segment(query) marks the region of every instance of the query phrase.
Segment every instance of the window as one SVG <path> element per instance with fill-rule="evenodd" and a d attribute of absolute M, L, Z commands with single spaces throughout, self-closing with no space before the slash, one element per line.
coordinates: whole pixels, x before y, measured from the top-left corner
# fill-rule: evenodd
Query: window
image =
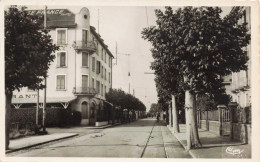
<path fill-rule="evenodd" d="M 97 65 L 96 72 L 98 75 L 100 72 L 100 65 L 101 67 L 100 61 L 97 61 Z"/>
<path fill-rule="evenodd" d="M 95 88 L 95 81 L 93 77 L 92 80 L 92 87 Z"/>
<path fill-rule="evenodd" d="M 82 53 L 82 66 L 84 67 L 88 67 L 88 54 L 86 53 Z"/>
<path fill-rule="evenodd" d="M 57 61 L 56 66 L 59 67 L 66 67 L 66 52 L 57 52 L 57 56 L 56 59 Z"/>
<path fill-rule="evenodd" d="M 57 45 L 65 45 L 67 42 L 67 29 L 56 29 L 57 33 Z"/>
<path fill-rule="evenodd" d="M 106 68 L 104 73 L 105 77 L 104 75 L 105 79 L 106 81 Z"/>
<path fill-rule="evenodd" d="M 82 87 L 85 87 L 83 88 L 88 87 L 88 75 L 82 75 Z"/>
<path fill-rule="evenodd" d="M 100 92 L 100 82 L 98 81 L 96 81 L 96 89 L 99 94 Z"/>
<path fill-rule="evenodd" d="M 56 76 L 57 78 L 56 85 L 56 89 L 59 90 L 65 90 L 65 75 L 58 75 Z"/>
<path fill-rule="evenodd" d="M 103 84 L 101 84 L 101 96 L 103 96 Z"/>
<path fill-rule="evenodd" d="M 110 75 L 111 75 L 109 71 L 109 76 L 108 75 L 109 79 L 109 83 L 111 83 L 111 76 Z"/>
<path fill-rule="evenodd" d="M 83 30 L 82 33 L 82 39 L 83 45 L 86 45 L 87 44 L 88 36 L 88 31 L 87 30 Z"/>
<path fill-rule="evenodd" d="M 101 57 L 103 61 L 103 47 L 102 49 L 102 54 L 101 52 L 102 57 Z"/>
<path fill-rule="evenodd" d="M 102 65 L 101 72 L 101 78 L 103 78 L 103 67 Z"/>
<path fill-rule="evenodd" d="M 105 56 L 104 60 L 105 58 L 105 64 L 106 62 L 107 56 L 105 51 Z"/>
<path fill-rule="evenodd" d="M 28 87 L 27 91 L 30 92 L 36 92 L 37 90 L 32 89 Z"/>
<path fill-rule="evenodd" d="M 108 56 L 108 61 L 109 67 L 111 67 L 110 56 Z"/>
<path fill-rule="evenodd" d="M 92 71 L 95 72 L 95 57 L 92 57 Z"/>

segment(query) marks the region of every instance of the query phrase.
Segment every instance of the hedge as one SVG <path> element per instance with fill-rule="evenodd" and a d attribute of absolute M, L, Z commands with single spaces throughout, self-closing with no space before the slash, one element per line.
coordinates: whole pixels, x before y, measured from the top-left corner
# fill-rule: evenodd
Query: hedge
<path fill-rule="evenodd" d="M 81 113 L 79 112 L 72 112 L 68 109 L 58 108 L 46 108 L 46 126 L 49 127 L 62 127 L 70 125 L 79 125 L 79 124 L 81 120 Z M 25 125 L 37 123 L 36 122 L 36 109 L 34 108 L 29 108 L 13 109 L 12 107 L 11 112 L 10 124 L 15 123 L 19 123 L 19 128 L 23 128 L 27 126 Z M 42 119 L 42 110 L 44 109 L 39 109 L 39 125 L 41 125 Z"/>

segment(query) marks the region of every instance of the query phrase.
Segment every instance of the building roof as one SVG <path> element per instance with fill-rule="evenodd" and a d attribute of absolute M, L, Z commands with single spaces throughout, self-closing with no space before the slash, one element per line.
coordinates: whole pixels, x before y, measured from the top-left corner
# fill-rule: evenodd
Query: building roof
<path fill-rule="evenodd" d="M 95 27 L 91 26 L 90 25 L 90 30 L 91 32 L 99 42 L 109 55 L 113 58 L 114 58 L 113 54 L 112 54 L 108 48 L 108 47 L 104 42 L 104 41 L 101 37 L 96 31 Z"/>
<path fill-rule="evenodd" d="M 71 97 L 47 97 L 46 99 L 46 103 L 66 103 L 71 102 L 77 98 L 78 97 L 75 96 Z M 15 104 L 24 104 L 33 103 L 37 103 L 37 98 L 12 98 L 12 102 L 10 103 Z M 43 97 L 40 97 L 39 99 L 39 103 L 43 103 L 44 100 Z"/>

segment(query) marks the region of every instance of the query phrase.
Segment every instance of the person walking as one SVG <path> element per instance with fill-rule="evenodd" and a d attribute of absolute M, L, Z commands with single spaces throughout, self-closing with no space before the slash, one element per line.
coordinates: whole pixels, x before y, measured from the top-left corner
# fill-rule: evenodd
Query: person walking
<path fill-rule="evenodd" d="M 157 121 L 159 124 L 160 117 L 160 113 L 157 113 L 156 119 L 157 117 Z"/>

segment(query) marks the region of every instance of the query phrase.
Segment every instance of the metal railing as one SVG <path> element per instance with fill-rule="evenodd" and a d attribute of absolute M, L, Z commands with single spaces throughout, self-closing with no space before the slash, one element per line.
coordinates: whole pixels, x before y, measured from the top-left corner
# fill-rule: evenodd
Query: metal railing
<path fill-rule="evenodd" d="M 75 50 L 81 51 L 96 52 L 97 48 L 96 49 L 96 45 L 94 41 L 74 41 L 74 42 L 73 46 Z"/>
<path fill-rule="evenodd" d="M 85 95 L 83 94 L 93 95 L 97 94 L 97 90 L 96 92 L 95 88 L 87 87 L 74 87 L 73 92 L 75 94 L 80 94 Z"/>

